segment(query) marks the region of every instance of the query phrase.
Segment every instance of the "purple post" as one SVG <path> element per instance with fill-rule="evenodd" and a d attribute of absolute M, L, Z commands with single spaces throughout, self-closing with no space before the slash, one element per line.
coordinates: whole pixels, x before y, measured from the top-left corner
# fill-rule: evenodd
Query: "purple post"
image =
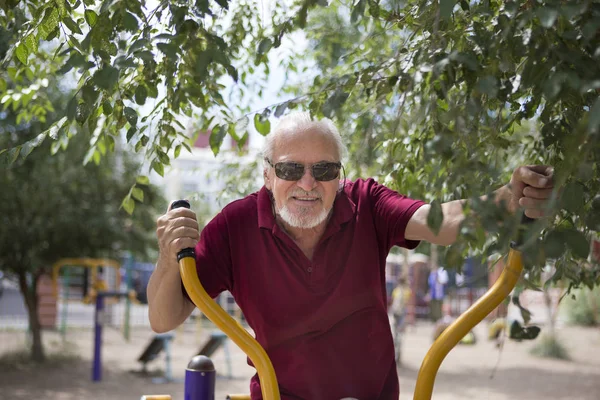
<path fill-rule="evenodd" d="M 215 400 L 215 390 L 216 372 L 213 364 L 209 357 L 198 355 L 191 359 L 186 370 L 185 379 L 184 400 Z"/>
<path fill-rule="evenodd" d="M 92 379 L 95 383 L 101 381 L 102 377 L 101 353 L 102 333 L 102 328 L 104 317 L 104 297 L 99 292 L 96 297 L 95 322 L 94 354 L 93 363 L 92 375 Z"/>

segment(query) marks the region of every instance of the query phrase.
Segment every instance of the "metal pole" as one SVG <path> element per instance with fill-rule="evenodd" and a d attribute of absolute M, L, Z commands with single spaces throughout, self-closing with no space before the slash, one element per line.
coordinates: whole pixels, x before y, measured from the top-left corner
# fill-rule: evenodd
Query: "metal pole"
<path fill-rule="evenodd" d="M 70 269 L 71 268 L 67 267 L 64 278 L 64 287 L 63 294 L 64 298 L 63 305 L 61 323 L 61 332 L 63 341 L 66 340 L 68 309 L 69 286 L 70 284 Z"/>
<path fill-rule="evenodd" d="M 214 400 L 215 394 L 216 371 L 212 362 L 208 357 L 199 355 L 192 358 L 186 370 L 185 379 L 184 400 Z"/>
<path fill-rule="evenodd" d="M 102 377 L 101 347 L 102 341 L 102 326 L 104 318 L 104 297 L 101 293 L 97 293 L 96 301 L 95 320 L 95 327 L 94 350 L 93 366 L 92 371 L 92 379 L 95 383 L 101 381 Z"/>
<path fill-rule="evenodd" d="M 129 296 L 127 294 L 126 299 L 125 311 L 124 332 L 124 337 L 127 342 L 131 341 L 130 340 L 130 315 L 131 301 Z M 126 273 L 125 277 L 126 281 L 126 290 L 128 294 L 132 288 L 131 281 L 131 271 L 133 262 L 133 258 L 132 253 L 128 252 L 126 264 Z M 117 288 L 118 291 L 121 288 Z"/>

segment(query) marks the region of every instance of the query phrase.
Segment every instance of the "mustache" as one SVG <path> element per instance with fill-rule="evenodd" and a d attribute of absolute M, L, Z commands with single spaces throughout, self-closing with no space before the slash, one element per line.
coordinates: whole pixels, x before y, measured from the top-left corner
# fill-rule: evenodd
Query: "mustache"
<path fill-rule="evenodd" d="M 322 196 L 319 192 L 315 191 L 310 191 L 308 192 L 301 189 L 296 189 L 289 193 L 287 197 L 289 200 L 293 197 L 314 197 L 320 199 L 322 198 Z"/>

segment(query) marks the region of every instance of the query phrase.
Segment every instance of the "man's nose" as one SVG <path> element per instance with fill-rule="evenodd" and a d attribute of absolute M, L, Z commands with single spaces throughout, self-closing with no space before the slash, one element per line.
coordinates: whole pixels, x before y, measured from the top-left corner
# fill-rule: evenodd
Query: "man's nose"
<path fill-rule="evenodd" d="M 297 183 L 298 186 L 305 191 L 308 192 L 314 189 L 317 183 L 312 174 L 310 168 L 305 168 L 305 169 L 304 173 L 302 177 Z"/>

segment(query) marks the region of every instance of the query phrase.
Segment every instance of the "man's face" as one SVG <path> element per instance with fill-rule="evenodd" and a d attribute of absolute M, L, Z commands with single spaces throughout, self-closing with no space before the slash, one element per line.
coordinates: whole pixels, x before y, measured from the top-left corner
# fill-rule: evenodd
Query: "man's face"
<path fill-rule="evenodd" d="M 265 174 L 265 185 L 273 194 L 276 213 L 284 222 L 293 227 L 307 229 L 315 227 L 326 220 L 333 206 L 339 184 L 339 177 L 329 181 L 319 181 L 314 178 L 311 172 L 311 166 L 316 163 L 327 162 L 340 162 L 336 146 L 332 138 L 316 130 L 310 130 L 292 134 L 286 133 L 281 135 L 276 142 L 272 161 L 273 165 L 282 162 L 292 162 L 304 165 L 304 172 L 300 180 L 290 181 L 277 177 L 274 168 L 269 168 Z"/>

